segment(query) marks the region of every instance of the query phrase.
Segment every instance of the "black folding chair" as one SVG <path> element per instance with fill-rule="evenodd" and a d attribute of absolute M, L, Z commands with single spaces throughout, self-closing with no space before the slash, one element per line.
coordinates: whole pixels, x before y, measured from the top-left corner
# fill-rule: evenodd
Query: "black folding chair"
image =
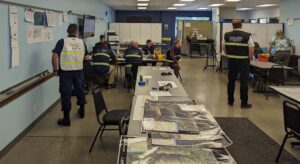
<path fill-rule="evenodd" d="M 130 74 L 125 75 L 124 88 L 125 86 L 125 80 L 127 83 L 127 85 L 128 93 L 132 87 L 134 89 L 137 76 L 138 71 L 138 67 L 143 65 L 143 63 L 132 63 Z"/>
<path fill-rule="evenodd" d="M 269 70 L 269 74 L 267 76 L 265 85 L 266 84 L 273 84 L 278 85 L 276 86 L 283 85 L 283 87 L 285 83 L 284 72 L 284 66 L 280 65 L 275 65 Z M 265 86 L 265 91 L 266 99 L 268 99 L 268 95 L 267 86 Z"/>
<path fill-rule="evenodd" d="M 285 101 L 283 104 L 284 123 L 286 134 L 283 141 L 278 153 L 276 160 L 276 162 L 278 162 L 280 158 L 282 151 L 288 138 L 295 138 L 299 140 L 300 140 L 300 107 L 295 104 Z M 291 143 L 292 147 L 298 145 L 299 147 L 300 143 L 299 142 L 293 142 Z"/>
<path fill-rule="evenodd" d="M 100 88 L 99 87 L 95 87 L 93 90 L 93 95 L 95 107 L 96 114 L 97 120 L 100 126 L 97 132 L 93 142 L 90 148 L 89 152 L 93 151 L 92 150 L 99 133 L 101 130 L 100 137 L 101 138 L 104 131 L 105 130 L 118 130 L 120 133 L 120 124 L 122 120 L 122 119 L 127 118 L 129 117 L 130 111 L 128 110 L 114 110 L 108 111 L 106 105 Z M 106 126 L 119 126 L 119 128 L 117 129 L 106 129 Z M 102 122 L 100 119 L 100 114 L 103 113 L 104 111 L 105 113 L 102 118 Z"/>

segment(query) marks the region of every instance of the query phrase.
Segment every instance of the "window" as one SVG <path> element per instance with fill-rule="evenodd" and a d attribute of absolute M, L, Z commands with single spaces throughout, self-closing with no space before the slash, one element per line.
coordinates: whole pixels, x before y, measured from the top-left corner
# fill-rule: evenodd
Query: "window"
<path fill-rule="evenodd" d="M 258 23 L 267 23 L 267 18 L 259 18 L 258 21 Z"/>
<path fill-rule="evenodd" d="M 253 23 L 257 23 L 257 20 L 255 19 L 250 19 L 250 21 L 248 22 Z"/>
<path fill-rule="evenodd" d="M 209 21 L 210 19 L 210 17 L 176 17 L 175 24 L 175 38 L 177 38 L 177 22 L 180 21 L 190 20 L 199 21 Z"/>

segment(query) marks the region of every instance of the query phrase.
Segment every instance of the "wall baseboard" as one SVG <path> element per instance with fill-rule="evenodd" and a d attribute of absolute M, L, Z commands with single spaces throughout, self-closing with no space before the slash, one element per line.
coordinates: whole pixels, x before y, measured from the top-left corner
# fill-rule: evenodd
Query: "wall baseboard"
<path fill-rule="evenodd" d="M 30 130 L 38 123 L 53 109 L 60 103 L 60 99 L 57 100 L 44 112 L 36 119 L 26 128 L 13 140 L 4 148 L 0 151 L 0 159 L 1 159 L 16 145 Z"/>

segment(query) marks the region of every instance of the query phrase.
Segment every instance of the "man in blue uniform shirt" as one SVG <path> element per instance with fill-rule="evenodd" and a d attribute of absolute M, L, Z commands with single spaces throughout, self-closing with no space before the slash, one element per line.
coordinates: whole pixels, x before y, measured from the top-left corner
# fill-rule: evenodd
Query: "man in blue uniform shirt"
<path fill-rule="evenodd" d="M 142 63 L 143 55 L 142 57 L 142 52 L 138 47 L 138 42 L 136 41 L 131 41 L 131 46 L 125 50 L 124 55 L 125 60 L 126 58 L 126 68 L 125 70 L 126 74 L 130 74 L 131 70 L 131 67 L 133 63 Z"/>
<path fill-rule="evenodd" d="M 149 55 L 147 54 L 153 55 L 154 54 L 155 48 L 152 41 L 150 39 L 146 41 L 146 46 L 142 47 L 144 48 L 142 49 L 145 55 Z"/>
<path fill-rule="evenodd" d="M 180 61 L 181 49 L 181 45 L 182 45 L 181 41 L 177 40 L 176 39 L 175 45 L 167 51 L 167 53 L 166 60 L 174 71 L 175 76 L 178 78 L 180 69 L 179 63 Z"/>
<path fill-rule="evenodd" d="M 95 69 L 95 73 L 99 75 L 108 75 L 109 79 L 108 80 L 108 84 L 107 88 L 115 88 L 116 86 L 115 82 L 114 84 L 115 76 L 115 66 L 110 64 L 112 64 L 115 63 L 116 59 L 116 57 L 112 51 L 105 46 L 103 47 L 99 46 L 95 46 L 97 47 L 94 47 L 93 58 L 93 65 Z"/>
<path fill-rule="evenodd" d="M 63 111 L 64 115 L 63 119 L 59 119 L 57 123 L 64 126 L 70 126 L 71 96 L 74 87 L 77 99 L 77 103 L 80 107 L 78 110 L 78 114 L 80 118 L 84 118 L 85 103 L 86 103 L 84 91 L 83 67 L 83 62 L 84 58 L 88 53 L 85 45 L 82 40 L 76 37 L 78 28 L 76 24 L 70 24 L 67 31 L 68 35 L 67 37 L 58 41 L 53 51 L 52 60 L 52 64 L 55 75 L 59 76 L 59 91 L 61 95 L 61 110 Z"/>
<path fill-rule="evenodd" d="M 111 50 L 111 46 L 107 41 L 106 43 L 106 39 L 104 35 L 100 35 L 100 42 L 96 43 L 95 46 L 95 47 L 99 47 Z"/>

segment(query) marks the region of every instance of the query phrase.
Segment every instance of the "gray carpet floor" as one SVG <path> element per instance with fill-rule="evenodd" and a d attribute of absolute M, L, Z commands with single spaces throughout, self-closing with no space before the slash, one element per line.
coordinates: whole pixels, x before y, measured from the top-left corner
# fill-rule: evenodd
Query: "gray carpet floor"
<path fill-rule="evenodd" d="M 247 118 L 224 118 L 218 117 L 220 118 L 215 118 L 223 130 L 227 135 L 234 143 L 228 149 L 228 150 L 238 164 L 270 164 L 275 163 L 275 159 L 277 155 L 280 145 L 279 145 L 262 131 Z M 300 161 L 299 161 L 286 151 L 284 150 L 282 153 L 281 158 L 279 163 L 286 164 L 300 164 Z"/>

